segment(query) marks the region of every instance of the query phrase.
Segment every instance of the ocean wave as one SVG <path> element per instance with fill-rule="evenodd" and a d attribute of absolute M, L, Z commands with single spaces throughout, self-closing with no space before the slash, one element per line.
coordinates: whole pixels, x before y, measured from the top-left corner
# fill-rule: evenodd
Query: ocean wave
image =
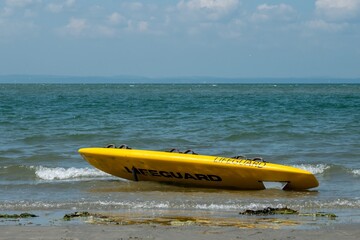
<path fill-rule="evenodd" d="M 54 167 L 36 166 L 14 165 L 9 165 L 7 166 L 0 166 L 0 176 L 2 180 L 13 181 L 35 180 L 58 181 L 77 181 L 93 179 L 108 178 L 116 178 L 108 174 L 97 169 L 89 167 L 80 168 L 72 167 L 67 168 L 65 167 Z M 356 178 L 360 176 L 360 169 L 353 168 L 349 168 L 341 167 L 339 170 L 335 165 L 321 164 L 299 164 L 291 166 L 308 171 L 316 175 L 323 174 L 327 171 L 331 171 L 331 169 L 337 169 L 341 174 L 345 174 Z"/>
<path fill-rule="evenodd" d="M 94 202 L 88 202 L 78 203 L 81 205 L 97 208 L 97 207 L 115 209 L 153 209 L 166 210 L 170 209 L 183 210 L 193 210 L 226 211 L 233 211 L 250 209 L 254 210 L 261 209 L 268 207 L 278 208 L 285 207 L 289 207 L 297 209 L 323 209 L 328 208 L 330 209 L 359 208 L 360 204 L 360 199 L 332 199 L 334 200 L 312 201 L 300 201 L 296 202 L 282 201 L 277 202 L 271 201 L 247 202 L 209 203 L 202 203 L 190 201 L 186 202 L 170 201 L 105 201 L 101 200 Z"/>
<path fill-rule="evenodd" d="M 315 208 L 327 208 L 331 209 L 345 208 L 352 208 L 359 209 L 360 205 L 360 200 L 358 199 L 351 199 L 353 200 L 347 199 L 333 199 L 335 200 L 327 201 L 310 201 L 305 203 L 304 207 Z"/>
<path fill-rule="evenodd" d="M 108 174 L 103 172 L 96 169 L 88 168 L 78 168 L 72 167 L 68 168 L 58 167 L 52 168 L 40 166 L 35 168 L 35 173 L 37 177 L 43 180 L 70 180 L 88 178 L 107 177 L 111 176 Z"/>
<path fill-rule="evenodd" d="M 243 211 L 249 209 L 254 210 L 263 209 L 269 207 L 278 208 L 287 207 L 303 211 L 307 209 L 309 210 L 330 209 L 336 210 L 347 209 L 359 209 L 360 205 L 360 199 L 334 199 L 330 200 L 323 200 L 290 202 L 289 201 L 273 202 L 264 202 L 264 201 L 249 203 L 251 202 L 215 203 L 207 203 L 168 201 L 131 201 L 127 200 L 123 201 L 108 201 L 104 200 L 90 201 L 50 202 L 37 201 L 33 202 L 29 201 L 10 201 L 0 202 L 0 208 L 7 210 L 23 210 L 30 209 L 34 210 L 49 209 L 67 209 L 71 208 L 78 209 L 118 210 L 136 210 L 166 210 L 205 211 L 222 211 L 226 212 L 231 211 Z"/>
<path fill-rule="evenodd" d="M 353 175 L 358 176 L 360 176 L 360 169 L 355 169 L 351 171 Z"/>
<path fill-rule="evenodd" d="M 330 168 L 330 166 L 326 164 L 318 164 L 314 165 L 308 164 L 301 164 L 297 165 L 293 165 L 293 167 L 299 168 L 310 172 L 313 174 L 321 174 L 323 173 Z"/>
<path fill-rule="evenodd" d="M 337 167 L 333 165 L 321 164 L 312 165 L 310 164 L 301 164 L 297 165 L 293 165 L 293 167 L 299 168 L 310 172 L 313 174 L 322 174 L 326 171 L 337 168 L 339 170 L 344 174 L 348 174 L 350 173 L 355 177 L 359 177 L 360 175 L 360 169 L 354 169 L 343 167 Z"/>

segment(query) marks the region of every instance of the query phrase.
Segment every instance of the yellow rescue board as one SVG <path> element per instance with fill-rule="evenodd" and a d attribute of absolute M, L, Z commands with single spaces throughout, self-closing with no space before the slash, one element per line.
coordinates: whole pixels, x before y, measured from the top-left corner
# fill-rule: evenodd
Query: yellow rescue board
<path fill-rule="evenodd" d="M 313 188 L 319 185 L 317 180 L 313 174 L 304 170 L 292 167 L 260 161 L 213 156 L 166 152 L 143 150 L 108 148 L 83 148 L 78 151 L 86 161 L 95 167 L 105 172 L 118 177 L 130 180 L 141 181 L 151 181 L 177 183 L 184 185 L 213 188 L 221 188 L 251 190 L 258 190 L 265 189 L 264 183 L 269 182 L 279 182 L 284 184 L 284 190 L 303 190 Z"/>

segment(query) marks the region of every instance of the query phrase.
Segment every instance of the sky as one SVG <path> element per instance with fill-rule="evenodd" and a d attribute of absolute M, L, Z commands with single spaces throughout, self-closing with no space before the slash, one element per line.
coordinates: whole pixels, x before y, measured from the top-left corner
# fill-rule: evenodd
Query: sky
<path fill-rule="evenodd" d="M 201 76 L 235 78 L 289 77 L 302 78 L 360 78 L 360 0 L 303 0 L 299 1 L 231 0 L 150 0 L 142 1 L 96 0 L 0 0 L 0 75 L 110 76 L 179 77 L 197 77 Z"/>

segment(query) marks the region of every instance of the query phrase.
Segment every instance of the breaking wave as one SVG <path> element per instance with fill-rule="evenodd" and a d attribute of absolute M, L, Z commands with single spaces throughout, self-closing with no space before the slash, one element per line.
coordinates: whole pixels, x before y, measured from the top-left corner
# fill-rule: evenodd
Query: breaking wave
<path fill-rule="evenodd" d="M 330 166 L 325 164 L 318 164 L 314 165 L 306 164 L 300 164 L 298 165 L 294 165 L 292 166 L 298 168 L 311 172 L 313 174 L 321 174 L 325 172 L 326 170 L 330 169 Z"/>
<path fill-rule="evenodd" d="M 131 201 L 127 200 L 121 201 L 108 201 L 104 200 L 92 201 L 56 202 L 46 202 L 38 201 L 40 202 L 19 201 L 17 202 L 11 201 L 0 202 L 0 208 L 5 210 L 10 209 L 31 209 L 35 210 L 50 209 L 67 209 L 71 208 L 86 209 L 119 210 L 123 209 L 124 210 L 128 209 L 135 210 L 135 209 L 142 210 L 152 210 L 156 209 L 161 210 L 187 210 L 194 211 L 198 210 L 211 211 L 239 211 L 249 209 L 256 210 L 271 207 L 275 208 L 288 207 L 296 209 L 359 209 L 360 203 L 360 199 L 331 199 L 333 200 L 318 201 L 320 200 L 310 201 L 300 201 L 296 202 L 286 201 L 277 202 L 271 201 L 248 202 L 248 201 L 243 202 L 223 203 L 186 202 L 172 201 Z"/>
<path fill-rule="evenodd" d="M 360 176 L 360 169 L 357 169 L 350 171 L 354 174 L 352 175 L 359 176 Z"/>
<path fill-rule="evenodd" d="M 326 171 L 338 169 L 339 172 L 340 170 L 343 174 L 347 174 L 351 173 L 353 177 L 359 177 L 360 175 L 360 169 L 356 169 L 344 168 L 340 167 L 340 168 L 333 165 L 321 164 L 312 165 L 310 164 L 300 164 L 298 165 L 293 165 L 293 167 L 294 167 L 308 171 L 312 173 L 313 174 L 322 174 Z"/>
<path fill-rule="evenodd" d="M 37 177 L 43 180 L 68 180 L 81 179 L 85 178 L 87 179 L 92 178 L 105 177 L 109 177 L 110 175 L 96 169 L 88 168 L 78 168 L 72 167 L 68 168 L 58 167 L 52 168 L 40 166 L 35 168 L 35 173 Z"/>

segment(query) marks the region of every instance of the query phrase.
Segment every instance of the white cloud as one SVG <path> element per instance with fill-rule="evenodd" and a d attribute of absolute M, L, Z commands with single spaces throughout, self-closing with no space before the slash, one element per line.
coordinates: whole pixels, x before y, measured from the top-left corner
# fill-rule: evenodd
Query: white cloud
<path fill-rule="evenodd" d="M 226 15 L 237 8 L 239 4 L 239 0 L 192 0 L 184 1 L 186 0 L 181 0 L 177 5 L 178 8 L 182 10 L 204 12 L 207 14 L 208 18 L 215 20 L 219 19 L 221 17 Z"/>
<path fill-rule="evenodd" d="M 263 5 L 260 5 L 256 8 L 260 11 L 274 11 L 281 14 L 283 13 L 287 13 L 293 11 L 293 8 L 289 5 L 285 4 L 273 5 L 261 4 Z"/>
<path fill-rule="evenodd" d="M 61 12 L 63 9 L 63 5 L 51 3 L 47 5 L 47 10 L 51 11 L 49 12 L 57 13 Z"/>
<path fill-rule="evenodd" d="M 257 8 L 256 12 L 252 15 L 251 19 L 254 21 L 267 21 L 274 20 L 287 21 L 293 19 L 295 11 L 294 10 L 290 5 L 284 4 L 274 5 L 262 4 L 257 7 Z"/>
<path fill-rule="evenodd" d="M 140 32 L 144 32 L 148 30 L 148 22 L 144 21 L 140 21 L 138 24 L 138 29 Z"/>
<path fill-rule="evenodd" d="M 139 10 L 143 8 L 143 4 L 139 2 L 132 2 L 130 3 L 124 3 L 123 2 L 122 7 L 130 10 Z"/>
<path fill-rule="evenodd" d="M 133 20 L 129 20 L 127 24 L 127 26 L 126 30 L 132 32 L 147 32 L 149 29 L 149 23 L 146 21 L 142 21 L 134 22 Z"/>
<path fill-rule="evenodd" d="M 237 6 L 238 2 L 237 0 L 191 0 L 187 1 L 181 0 L 178 5 L 181 7 L 185 7 L 191 10 L 207 9 L 212 10 L 223 10 L 227 11 Z"/>
<path fill-rule="evenodd" d="M 323 15 L 328 18 L 333 19 L 348 19 L 356 17 L 358 17 L 360 13 L 360 0 L 316 0 L 315 4 L 317 12 Z"/>
<path fill-rule="evenodd" d="M 71 18 L 68 24 L 60 30 L 62 34 L 75 36 L 79 36 L 82 35 L 89 26 L 88 27 L 87 20 L 85 19 L 75 18 Z"/>
<path fill-rule="evenodd" d="M 2 8 L 0 8 L 0 17 L 14 17 L 12 21 L 15 22 L 20 23 L 22 18 L 30 18 L 34 17 L 38 15 L 38 7 L 42 5 L 42 0 L 4 0 L 4 4 Z M 1 2 L 0 5 L 2 5 Z"/>
<path fill-rule="evenodd" d="M 329 32 L 339 32 L 343 30 L 348 27 L 348 24 L 344 23 L 330 23 L 325 21 L 321 19 L 316 19 L 318 20 L 314 20 L 307 22 L 307 26 L 311 29 L 315 30 L 319 30 Z"/>
<path fill-rule="evenodd" d="M 75 4 L 75 0 L 66 0 L 65 5 L 65 6 L 70 7 L 71 7 Z"/>
<path fill-rule="evenodd" d="M 75 0 L 67 0 L 60 3 L 49 3 L 46 8 L 48 10 L 51 12 L 56 13 L 62 12 L 65 8 L 70 8 L 74 6 L 75 2 Z"/>
<path fill-rule="evenodd" d="M 125 17 L 118 13 L 119 12 L 115 12 L 113 13 L 107 17 L 109 23 L 113 24 L 115 25 L 125 21 Z"/>
<path fill-rule="evenodd" d="M 75 37 L 95 38 L 110 37 L 114 37 L 118 33 L 116 29 L 110 26 L 99 24 L 89 22 L 87 19 L 77 18 L 71 18 L 68 24 L 61 28 L 57 30 L 57 33 L 64 36 Z"/>
<path fill-rule="evenodd" d="M 33 3 L 35 1 L 31 0 L 6 0 L 5 2 L 7 6 L 12 7 L 24 7 Z"/>
<path fill-rule="evenodd" d="M 0 9 L 0 17 L 8 17 L 12 15 L 13 13 L 13 9 L 8 7 L 4 7 L 3 9 Z"/>
<path fill-rule="evenodd" d="M 37 34 L 40 27 L 30 20 L 37 15 L 37 12 L 33 10 L 33 6 L 37 4 L 41 3 L 41 0 L 5 0 L 2 8 L 0 8 L 0 36 L 12 37 L 17 36 L 15 37 L 27 35 L 28 36 Z"/>

